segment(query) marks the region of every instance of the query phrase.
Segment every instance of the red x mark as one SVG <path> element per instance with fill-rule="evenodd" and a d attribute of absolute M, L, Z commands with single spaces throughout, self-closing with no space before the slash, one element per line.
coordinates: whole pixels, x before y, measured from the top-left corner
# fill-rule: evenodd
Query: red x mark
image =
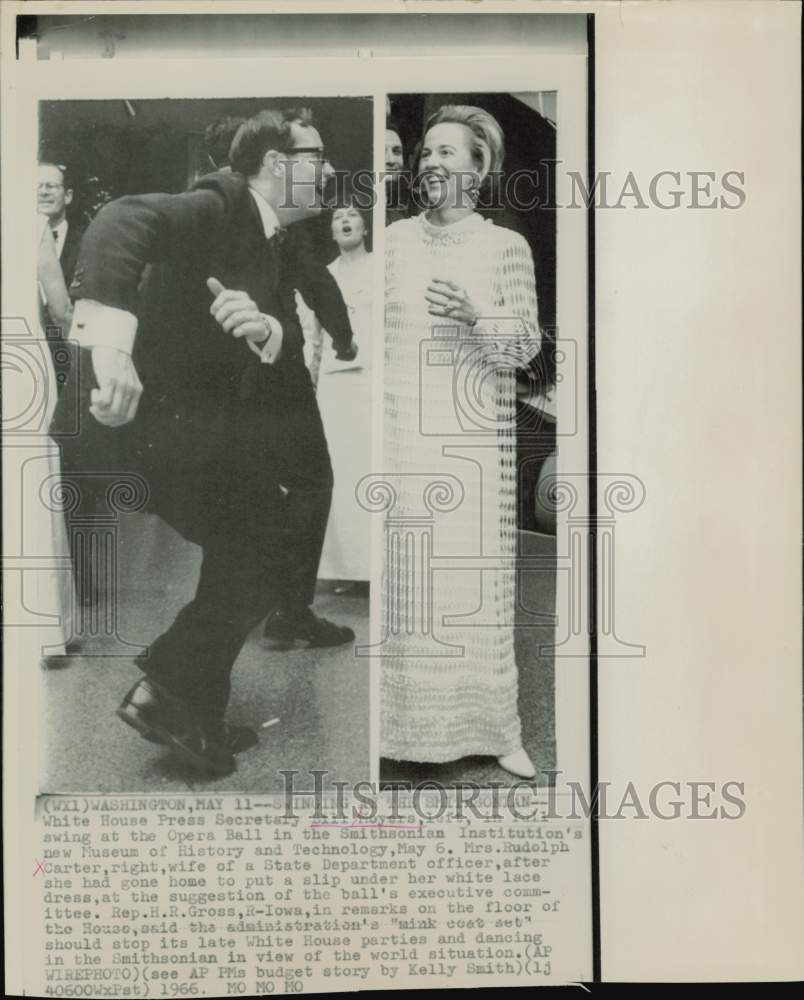
<path fill-rule="evenodd" d="M 35 876 L 41 871 L 44 876 L 45 872 L 43 867 L 42 862 L 37 860 L 37 866 L 32 875 Z"/>

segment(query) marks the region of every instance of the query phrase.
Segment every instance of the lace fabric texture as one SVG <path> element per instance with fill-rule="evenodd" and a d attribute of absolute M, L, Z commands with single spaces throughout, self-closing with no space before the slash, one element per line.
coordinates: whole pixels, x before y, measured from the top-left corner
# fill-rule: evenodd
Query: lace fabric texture
<path fill-rule="evenodd" d="M 382 754 L 392 759 L 441 762 L 471 755 L 504 755 L 521 747 L 521 728 L 517 705 L 518 677 L 513 644 L 516 510 L 515 369 L 538 352 L 539 340 L 534 270 L 530 250 L 525 239 L 474 214 L 448 227 L 435 227 L 422 216 L 396 223 L 386 229 L 385 404 L 383 459 L 394 501 L 388 513 L 383 581 L 385 629 L 382 663 Z M 451 281 L 466 291 L 482 317 L 472 329 L 429 315 L 424 291 L 434 278 Z"/>

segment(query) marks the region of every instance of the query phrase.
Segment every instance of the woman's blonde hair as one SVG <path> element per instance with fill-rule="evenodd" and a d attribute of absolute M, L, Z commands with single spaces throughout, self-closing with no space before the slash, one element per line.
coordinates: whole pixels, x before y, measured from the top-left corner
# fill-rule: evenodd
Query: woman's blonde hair
<path fill-rule="evenodd" d="M 444 105 L 429 117 L 425 125 L 424 133 L 440 123 L 455 123 L 465 125 L 472 132 L 471 153 L 483 180 L 501 169 L 504 158 L 504 138 L 502 130 L 496 119 L 489 113 L 481 108 L 465 105 Z"/>

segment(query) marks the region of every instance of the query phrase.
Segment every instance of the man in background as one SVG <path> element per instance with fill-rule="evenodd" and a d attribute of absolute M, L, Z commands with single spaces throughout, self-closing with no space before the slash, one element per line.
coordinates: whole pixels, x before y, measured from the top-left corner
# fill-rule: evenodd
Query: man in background
<path fill-rule="evenodd" d="M 65 285 L 68 289 L 73 278 L 81 243 L 82 231 L 67 218 L 67 210 L 73 201 L 73 190 L 68 180 L 68 173 L 65 165 L 42 161 L 38 167 L 37 211 L 46 221 L 45 237 L 53 240 L 53 248 L 59 261 Z M 63 348 L 71 317 L 55 302 L 49 302 L 40 282 L 41 323 L 52 354 L 59 393 L 64 383 L 69 369 L 68 353 Z"/>
<path fill-rule="evenodd" d="M 67 208 L 73 204 L 74 191 L 65 165 L 42 160 L 38 167 L 37 208 L 42 226 L 38 257 L 40 322 L 52 357 L 58 397 L 62 396 L 75 355 L 75 346 L 66 341 L 72 319 L 72 308 L 68 295 L 78 259 L 83 234 L 79 227 L 67 218 Z M 99 600 L 99 583 L 96 569 L 89 555 L 90 550 L 101 551 L 92 541 L 94 529 L 84 520 L 81 537 L 70 537 L 70 549 L 76 598 L 81 605 L 94 606 Z M 84 518 L 98 507 L 98 498 L 94 496 L 91 479 L 85 478 L 81 480 L 82 510 Z M 70 475 L 70 451 L 62 455 L 62 470 L 65 475 Z M 76 637 L 71 637 L 67 644 L 68 650 L 77 648 Z M 54 253 L 59 267 L 52 266 Z"/>
<path fill-rule="evenodd" d="M 69 221 L 66 209 L 72 204 L 74 192 L 68 181 L 68 174 L 66 166 L 47 162 L 40 162 L 38 182 L 38 211 L 48 219 L 48 225 L 61 266 L 65 281 L 68 288 L 72 280 L 79 252 L 82 234 L 80 229 Z"/>
<path fill-rule="evenodd" d="M 385 221 L 387 225 L 408 217 L 408 190 L 404 167 L 404 152 L 399 127 L 393 119 L 387 117 L 386 121 L 385 144 L 385 172 L 384 176 L 386 201 L 385 208 Z"/>

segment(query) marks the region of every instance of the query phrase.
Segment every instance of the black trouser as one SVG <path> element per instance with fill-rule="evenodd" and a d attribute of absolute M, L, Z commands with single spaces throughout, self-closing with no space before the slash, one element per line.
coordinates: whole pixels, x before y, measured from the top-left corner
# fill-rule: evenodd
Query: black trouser
<path fill-rule="evenodd" d="M 229 700 L 231 671 L 249 632 L 277 601 L 287 567 L 287 539 L 280 523 L 274 528 L 267 528 L 258 533 L 241 533 L 232 525 L 204 545 L 200 575 L 195 598 L 183 608 L 169 628 L 151 644 L 147 657 L 140 661 L 143 670 L 189 704 L 206 731 L 213 730 L 221 723 Z"/>
<path fill-rule="evenodd" d="M 197 593 L 168 629 L 151 646 L 142 668 L 179 696 L 189 701 L 206 727 L 213 729 L 221 722 L 229 697 L 231 671 L 250 630 L 275 606 L 298 611 L 312 604 L 331 500 L 332 471 L 315 396 L 301 388 L 278 391 L 270 406 L 255 411 L 246 406 L 233 418 L 239 433 L 231 435 L 229 448 L 212 479 L 218 481 L 202 546 L 203 558 Z"/>

